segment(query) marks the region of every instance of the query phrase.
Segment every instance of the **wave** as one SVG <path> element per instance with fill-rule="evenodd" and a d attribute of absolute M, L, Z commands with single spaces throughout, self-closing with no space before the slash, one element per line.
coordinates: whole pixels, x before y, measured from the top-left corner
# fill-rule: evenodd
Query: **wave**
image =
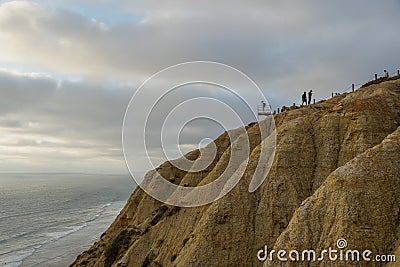
<path fill-rule="evenodd" d="M 70 226 L 66 227 L 67 231 L 53 232 L 49 233 L 45 233 L 46 236 L 51 237 L 50 238 L 40 243 L 33 245 L 27 246 L 22 249 L 18 249 L 10 251 L 6 253 L 0 254 L 2 256 L 2 260 L 0 257 L 0 266 L 19 266 L 28 258 L 34 255 L 36 251 L 45 245 L 50 243 L 55 242 L 69 235 L 77 232 L 87 226 L 87 223 L 76 226 Z"/>
<path fill-rule="evenodd" d="M 11 255 L 6 255 L 11 253 L 9 253 L 5 254 L 5 257 L 1 257 L 0 260 L 0 266 L 14 267 L 18 267 L 22 264 L 25 259 L 33 255 L 35 251 L 35 249 L 33 248 L 26 248 L 28 249 L 19 250 L 17 251 Z"/>
<path fill-rule="evenodd" d="M 82 224 L 84 225 L 74 226 L 65 227 L 71 230 L 57 232 L 47 233 L 45 234 L 49 237 L 51 237 L 52 238 L 48 240 L 42 244 L 42 246 L 48 243 L 50 243 L 56 241 L 73 233 L 77 232 L 83 228 L 87 226 L 87 223 Z"/>
<path fill-rule="evenodd" d="M 8 242 L 8 241 L 17 239 L 25 237 L 25 238 L 35 234 L 43 233 L 42 232 L 41 230 L 51 227 L 60 225 L 59 224 L 58 222 L 55 223 L 47 224 L 43 226 L 37 227 L 36 226 L 35 230 L 23 232 L 21 232 L 17 234 L 15 234 L 7 238 L 0 240 L 0 244 L 3 244 Z M 0 253 L 0 256 L 4 254 L 6 253 Z"/>
<path fill-rule="evenodd" d="M 77 232 L 82 229 L 88 226 L 88 224 L 94 221 L 98 218 L 105 212 L 107 207 L 110 207 L 113 203 L 114 202 L 110 202 L 101 206 L 99 211 L 91 218 L 85 221 L 80 225 L 70 226 L 66 227 L 67 231 L 54 232 L 48 233 L 44 233 L 48 236 L 52 238 L 42 245 L 56 241 L 73 233 Z"/>
<path fill-rule="evenodd" d="M 56 242 L 70 235 L 78 232 L 82 230 L 92 224 L 93 222 L 102 217 L 103 213 L 106 212 L 108 207 L 112 206 L 115 202 L 112 201 L 100 206 L 97 213 L 91 218 L 84 221 L 77 225 L 65 227 L 68 230 L 64 231 L 52 232 L 46 233 L 46 235 L 51 238 L 47 240 L 40 245 L 40 247 L 37 247 L 33 253 L 24 259 L 25 260 L 30 257 L 34 255 L 37 249 L 41 248 L 42 246 L 47 245 L 51 243 Z M 53 260 L 52 258 L 48 258 L 48 259 L 41 263 L 47 262 Z"/>
<path fill-rule="evenodd" d="M 0 219 L 6 219 L 19 217 L 23 217 L 31 215 L 40 214 L 51 213 L 59 211 L 64 211 L 65 209 L 65 203 L 70 202 L 71 201 L 67 201 L 64 203 L 60 204 L 60 208 L 55 208 L 57 209 L 52 208 L 44 209 L 46 210 L 41 210 L 26 212 L 11 214 L 3 216 L 0 216 Z"/>
<path fill-rule="evenodd" d="M 42 247 L 51 243 L 56 242 L 70 235 L 78 232 L 87 227 L 102 216 L 107 210 L 111 206 L 116 203 L 114 199 L 112 201 L 97 207 L 97 212 L 90 218 L 86 220 L 81 222 L 77 222 L 76 224 L 64 227 L 65 231 L 45 232 L 39 231 L 48 238 L 41 242 L 12 250 L 5 253 L 0 253 L 0 266 L 14 267 L 21 266 L 25 260 L 34 255 L 36 251 Z M 17 235 L 18 237 L 25 236 L 30 233 L 23 232 Z M 49 224 L 45 226 L 39 228 L 48 228 Z M 94 210 L 91 207 L 90 210 Z M 53 225 L 57 223 L 51 224 Z M 38 233 L 38 231 L 34 232 Z"/>

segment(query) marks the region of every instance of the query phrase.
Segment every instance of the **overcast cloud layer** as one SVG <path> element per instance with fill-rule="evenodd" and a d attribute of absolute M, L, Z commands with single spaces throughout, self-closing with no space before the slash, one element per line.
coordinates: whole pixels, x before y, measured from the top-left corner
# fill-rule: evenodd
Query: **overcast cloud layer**
<path fill-rule="evenodd" d="M 400 45 L 399 24 L 400 2 L 396 0 L 374 1 L 227 1 L 107 1 L 103 0 L 69 1 L 2 1 L 0 5 L 0 171 L 38 171 L 107 172 L 126 173 L 121 150 L 121 127 L 125 109 L 133 92 L 149 76 L 163 68 L 182 62 L 194 60 L 209 60 L 228 64 L 248 74 L 262 89 L 274 108 L 297 102 L 302 91 L 313 89 L 317 100 L 347 88 L 352 84 L 365 82 L 384 69 L 394 72 L 400 68 Z M 194 131 L 186 137 L 185 144 L 190 147 L 190 141 L 197 142 L 202 131 Z M 211 137 L 219 133 L 211 131 Z"/>

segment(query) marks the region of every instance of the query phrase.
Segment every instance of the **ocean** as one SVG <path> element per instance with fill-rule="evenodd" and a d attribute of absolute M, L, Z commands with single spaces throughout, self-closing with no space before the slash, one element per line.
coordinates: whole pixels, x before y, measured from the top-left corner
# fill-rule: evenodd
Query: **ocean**
<path fill-rule="evenodd" d="M 88 249 L 108 227 L 119 213 L 136 186 L 128 175 L 51 174 L 0 174 L 0 266 L 67 266 L 73 262 L 80 253 Z"/>

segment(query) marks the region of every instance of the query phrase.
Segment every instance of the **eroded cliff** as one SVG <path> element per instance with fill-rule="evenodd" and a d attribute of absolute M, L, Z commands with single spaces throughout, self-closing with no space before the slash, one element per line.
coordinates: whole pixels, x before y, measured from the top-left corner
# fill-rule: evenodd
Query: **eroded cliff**
<path fill-rule="evenodd" d="M 350 94 L 346 94 L 309 106 L 284 112 L 275 116 L 277 135 L 276 153 L 272 167 L 262 186 L 252 194 L 247 191 L 260 151 L 260 136 L 257 124 L 246 127 L 250 140 L 251 156 L 245 174 L 236 187 L 225 196 L 212 204 L 195 208 L 180 208 L 165 205 L 151 198 L 140 189 L 136 189 L 115 221 L 101 238 L 87 251 L 78 257 L 72 266 L 263 266 L 256 253 L 266 246 L 277 249 L 315 249 L 333 246 L 338 238 L 345 238 L 352 247 L 371 249 L 374 253 L 387 254 L 400 251 L 399 243 L 400 205 L 400 140 L 400 80 L 394 80 L 368 86 Z M 190 173 L 179 170 L 167 161 L 156 170 L 165 178 L 176 184 L 193 186 L 214 180 L 225 167 L 229 156 L 230 141 L 226 132 L 214 141 L 217 147 L 217 154 L 213 163 L 204 172 Z M 330 263 L 308 263 L 272 262 L 269 266 L 337 266 Z M 200 151 L 194 151 L 185 156 L 190 159 L 198 158 Z M 367 266 L 365 262 L 357 262 L 353 266 Z"/>

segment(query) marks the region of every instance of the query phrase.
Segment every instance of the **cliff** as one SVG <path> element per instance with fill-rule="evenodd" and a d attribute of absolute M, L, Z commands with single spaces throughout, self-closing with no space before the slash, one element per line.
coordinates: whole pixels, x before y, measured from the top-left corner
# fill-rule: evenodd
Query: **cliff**
<path fill-rule="evenodd" d="M 260 138 L 258 124 L 251 125 L 246 129 L 250 139 L 251 158 L 244 176 L 232 191 L 217 201 L 205 206 L 194 208 L 181 208 L 165 205 L 151 198 L 140 189 L 136 189 L 126 205 L 112 225 L 92 247 L 77 258 L 71 266 L 264 266 L 355 266 L 386 266 L 375 262 L 348 262 L 344 265 L 336 265 L 326 260 L 319 262 L 260 262 L 256 253 L 266 246 L 277 251 L 281 249 L 295 249 L 300 250 L 336 247 L 336 241 L 341 238 L 346 239 L 349 248 L 370 250 L 375 254 L 397 254 L 400 261 L 400 127 L 400 79 L 365 86 L 353 93 L 340 95 L 326 101 L 281 113 L 276 115 L 277 144 L 275 158 L 270 172 L 261 187 L 253 193 L 247 191 L 259 154 Z M 230 145 L 227 132 L 215 140 L 217 154 L 213 163 L 204 172 L 188 173 L 177 169 L 167 161 L 156 170 L 165 178 L 179 185 L 193 186 L 214 180 L 225 166 Z M 190 159 L 199 158 L 200 151 L 194 151 L 185 156 Z"/>

